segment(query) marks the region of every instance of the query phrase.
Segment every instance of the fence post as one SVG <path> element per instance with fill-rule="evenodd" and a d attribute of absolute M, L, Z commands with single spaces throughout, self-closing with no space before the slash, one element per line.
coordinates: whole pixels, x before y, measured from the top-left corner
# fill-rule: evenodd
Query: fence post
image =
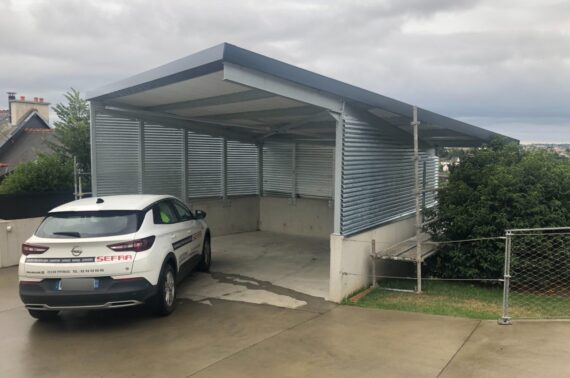
<path fill-rule="evenodd" d="M 501 325 L 508 325 L 512 324 L 511 319 L 509 315 L 509 301 L 510 279 L 511 258 L 512 250 L 511 242 L 512 238 L 512 232 L 509 230 L 506 231 L 505 248 L 504 267 L 503 296 L 502 317 L 497 321 Z"/>
<path fill-rule="evenodd" d="M 372 284 L 372 288 L 377 288 L 376 271 L 376 251 L 375 240 L 374 238 L 371 242 L 371 249 L 372 269 L 372 280 L 373 280 Z"/>

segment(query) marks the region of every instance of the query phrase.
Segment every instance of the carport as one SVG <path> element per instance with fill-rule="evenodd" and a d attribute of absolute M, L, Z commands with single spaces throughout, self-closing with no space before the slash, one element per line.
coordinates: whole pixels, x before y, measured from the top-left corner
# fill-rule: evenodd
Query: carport
<path fill-rule="evenodd" d="M 93 192 L 96 196 L 133 193 L 165 193 L 178 196 L 195 209 L 205 209 L 214 236 L 223 236 L 224 251 L 220 251 L 219 267 L 230 273 L 234 266 L 241 269 L 258 247 L 258 266 L 253 263 L 244 271 L 255 278 L 272 282 L 272 273 L 282 285 L 336 301 L 370 282 L 370 239 L 382 245 L 391 245 L 414 235 L 415 192 L 414 166 L 411 130 L 412 106 L 284 63 L 229 44 L 222 44 L 107 86 L 88 94 L 91 105 L 92 169 Z M 477 146 L 490 140 L 495 133 L 418 108 L 420 127 L 420 159 L 424 166 L 421 179 L 426 185 L 437 186 L 438 172 L 437 146 Z M 261 268 L 269 263 L 267 257 L 284 264 L 276 264 L 273 273 Z M 435 196 L 431 193 L 425 195 L 426 206 L 435 205 Z M 272 247 L 263 246 L 262 240 L 282 240 Z M 293 256 L 298 263 L 286 268 Z M 279 248 L 286 240 L 288 248 Z M 291 274 L 282 271 L 291 268 Z"/>

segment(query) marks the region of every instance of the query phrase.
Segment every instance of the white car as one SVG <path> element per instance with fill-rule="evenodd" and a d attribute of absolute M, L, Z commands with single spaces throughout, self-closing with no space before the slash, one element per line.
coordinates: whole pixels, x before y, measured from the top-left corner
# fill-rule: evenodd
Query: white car
<path fill-rule="evenodd" d="M 196 267 L 202 271 L 208 271 L 211 263 L 210 231 L 205 221 L 205 212 L 198 210 L 193 214 L 183 203 L 174 197 L 162 195 L 123 195 L 76 200 L 51 210 L 37 230 L 22 246 L 22 254 L 19 264 L 20 296 L 31 316 L 41 320 L 55 318 L 60 310 L 79 309 L 106 309 L 148 304 L 160 315 L 169 315 L 174 309 L 176 302 L 176 284 Z"/>

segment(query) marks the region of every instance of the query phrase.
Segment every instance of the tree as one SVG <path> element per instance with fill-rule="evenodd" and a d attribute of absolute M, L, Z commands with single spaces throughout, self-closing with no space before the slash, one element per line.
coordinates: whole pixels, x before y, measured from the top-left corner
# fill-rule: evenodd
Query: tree
<path fill-rule="evenodd" d="M 65 158 L 77 157 L 79 167 L 86 172 L 90 172 L 90 118 L 89 105 L 81 96 L 79 91 L 72 88 L 64 95 L 68 104 L 59 103 L 53 108 L 59 120 L 54 122 L 56 143 L 50 144 L 51 149 L 57 154 Z"/>
<path fill-rule="evenodd" d="M 438 194 L 439 202 L 437 212 L 438 221 L 429 225 L 428 230 L 435 240 L 457 240 L 501 236 L 510 228 L 556 227 L 570 225 L 570 161 L 550 151 L 533 149 L 527 150 L 516 144 L 497 139 L 488 145 L 465 156 L 459 165 L 451 168 L 448 185 Z M 432 272 L 436 275 L 444 277 L 469 278 L 498 278 L 502 275 L 504 242 L 497 240 L 445 245 L 437 256 L 430 261 Z"/>
<path fill-rule="evenodd" d="M 71 160 L 67 158 L 63 158 L 57 154 L 52 154 L 48 155 L 40 155 L 36 160 L 19 164 L 0 184 L 0 194 L 17 193 L 30 193 L 41 192 L 64 191 L 73 190 L 73 165 Z"/>

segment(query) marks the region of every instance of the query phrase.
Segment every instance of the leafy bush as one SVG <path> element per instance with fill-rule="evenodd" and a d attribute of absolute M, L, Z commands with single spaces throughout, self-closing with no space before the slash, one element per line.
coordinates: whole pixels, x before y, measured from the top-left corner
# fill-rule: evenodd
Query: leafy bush
<path fill-rule="evenodd" d="M 488 146 L 475 150 L 463 159 L 459 165 L 451 168 L 448 185 L 439 193 L 438 220 L 427 228 L 435 240 L 456 240 L 487 237 L 503 236 L 507 228 L 554 227 L 570 225 L 570 161 L 547 150 L 526 149 L 514 143 L 507 144 L 502 140 L 495 140 Z M 432 274 L 443 277 L 468 278 L 497 278 L 502 277 L 504 242 L 495 240 L 447 245 L 430 262 Z"/>
<path fill-rule="evenodd" d="M 0 185 L 0 194 L 17 193 L 49 192 L 54 191 L 68 191 L 73 190 L 73 162 L 56 154 L 50 155 L 40 155 L 37 160 L 19 164 L 14 171 L 5 178 Z"/>

